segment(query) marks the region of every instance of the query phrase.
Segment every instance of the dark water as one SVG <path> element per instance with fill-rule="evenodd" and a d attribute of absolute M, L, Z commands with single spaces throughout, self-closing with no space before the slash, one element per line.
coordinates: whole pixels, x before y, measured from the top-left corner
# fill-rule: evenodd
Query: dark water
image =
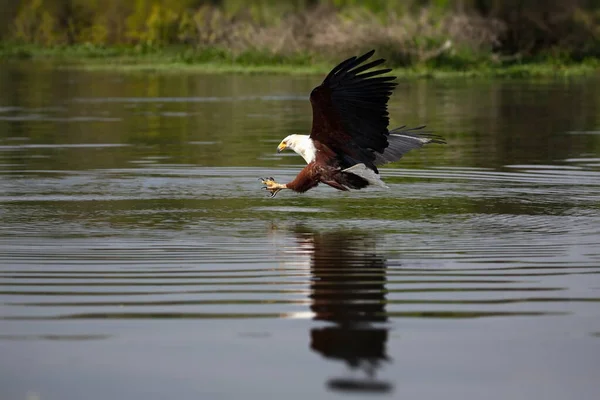
<path fill-rule="evenodd" d="M 260 188 L 259 176 L 290 180 L 303 164 L 297 155 L 276 155 L 275 146 L 289 133 L 307 133 L 311 119 L 307 95 L 320 77 L 165 75 L 136 75 L 64 71 L 32 65 L 3 65 L 0 74 L 0 399 L 187 399 L 391 397 L 414 399 L 597 399 L 600 395 L 600 80 L 594 78 L 548 81 L 401 81 L 390 107 L 394 125 L 426 123 L 449 142 L 416 152 L 381 172 L 390 189 L 343 193 L 322 186 L 303 195 L 284 192 L 269 200 Z"/>

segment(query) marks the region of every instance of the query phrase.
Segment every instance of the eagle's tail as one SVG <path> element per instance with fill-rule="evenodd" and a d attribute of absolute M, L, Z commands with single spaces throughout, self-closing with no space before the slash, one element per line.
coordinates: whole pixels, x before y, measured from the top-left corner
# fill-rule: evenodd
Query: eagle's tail
<path fill-rule="evenodd" d="M 381 165 L 399 160 L 404 154 L 411 150 L 421 147 L 426 144 L 431 143 L 446 144 L 445 140 L 440 136 L 421 130 L 426 126 L 421 126 L 413 128 L 407 128 L 403 126 L 392 130 L 391 130 L 387 138 L 389 145 L 385 149 L 383 153 L 384 154 L 375 152 L 376 160 L 375 158 L 374 164 L 378 166 Z"/>
<path fill-rule="evenodd" d="M 360 163 L 348 168 L 341 171 L 346 176 L 354 176 L 359 177 L 362 182 L 365 182 L 359 187 L 351 187 L 353 188 L 360 189 L 369 185 L 376 186 L 384 188 L 389 188 L 382 181 L 377 173 L 363 164 L 364 163 Z"/>

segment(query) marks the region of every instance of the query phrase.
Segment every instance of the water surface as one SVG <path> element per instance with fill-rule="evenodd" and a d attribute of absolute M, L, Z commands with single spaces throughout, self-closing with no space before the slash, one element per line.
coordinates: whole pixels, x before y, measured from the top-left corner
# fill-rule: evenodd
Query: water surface
<path fill-rule="evenodd" d="M 381 172 L 390 189 L 343 193 L 323 186 L 302 195 L 284 192 L 268 200 L 257 178 L 270 175 L 281 181 L 291 180 L 303 165 L 300 156 L 275 153 L 278 142 L 288 134 L 309 132 L 311 119 L 307 95 L 320 77 L 127 74 L 71 71 L 24 63 L 0 68 L 0 399 L 299 398 L 337 398 L 359 392 L 359 397 L 511 399 L 596 399 L 600 394 L 600 82 L 597 78 L 548 81 L 401 81 L 390 104 L 393 126 L 426 124 L 449 142 L 414 152 Z"/>

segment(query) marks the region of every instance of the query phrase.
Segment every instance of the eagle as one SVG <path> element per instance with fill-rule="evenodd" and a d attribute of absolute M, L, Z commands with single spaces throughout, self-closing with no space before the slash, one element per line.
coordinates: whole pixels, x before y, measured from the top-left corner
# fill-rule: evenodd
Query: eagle
<path fill-rule="evenodd" d="M 389 99 L 396 85 L 394 81 L 397 77 L 387 75 L 392 69 L 372 69 L 384 63 L 385 59 L 379 59 L 365 63 L 376 52 L 372 50 L 362 55 L 349 58 L 339 64 L 330 71 L 321 84 L 312 90 L 310 97 L 313 117 L 310 135 L 292 134 L 283 139 L 277 149 L 278 153 L 289 148 L 304 158 L 307 164 L 291 182 L 285 184 L 277 183 L 272 177 L 259 179 L 273 198 L 282 190 L 287 189 L 297 192 L 303 193 L 323 183 L 341 191 L 358 190 L 370 186 L 388 187 L 380 180 L 378 166 L 399 160 L 405 153 L 429 143 L 445 144 L 444 139 L 439 136 L 423 131 L 424 126 L 409 128 L 404 126 L 388 131 L 389 117 L 387 107 Z"/>

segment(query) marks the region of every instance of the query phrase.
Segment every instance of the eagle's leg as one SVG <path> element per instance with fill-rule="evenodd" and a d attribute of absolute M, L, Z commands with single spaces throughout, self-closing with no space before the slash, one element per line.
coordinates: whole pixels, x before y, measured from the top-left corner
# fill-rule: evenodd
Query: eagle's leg
<path fill-rule="evenodd" d="M 270 197 L 272 198 L 275 197 L 278 192 L 282 190 L 287 188 L 286 185 L 282 184 L 276 183 L 272 177 L 268 177 L 270 178 L 260 178 L 261 182 L 266 186 L 263 188 L 271 193 Z"/>

